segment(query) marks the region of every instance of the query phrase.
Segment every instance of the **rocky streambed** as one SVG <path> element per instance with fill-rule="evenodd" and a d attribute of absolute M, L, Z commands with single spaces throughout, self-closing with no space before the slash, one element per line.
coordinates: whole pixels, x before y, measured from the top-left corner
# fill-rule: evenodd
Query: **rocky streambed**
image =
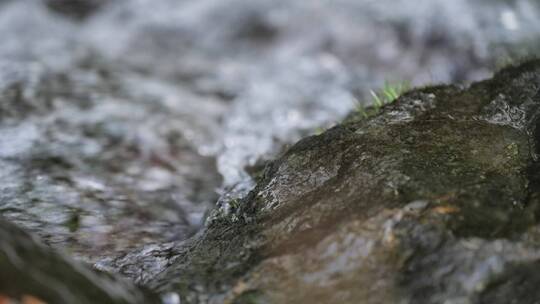
<path fill-rule="evenodd" d="M 387 1 L 232 1 L 44 1 L 0 1 L 0 117 L 0 304 L 6 296 L 26 302 L 40 299 L 49 303 L 507 303 L 536 303 L 537 140 L 538 61 L 502 70 L 491 79 L 470 85 L 460 84 L 488 77 L 497 59 L 535 53 L 540 9 L 533 1 L 424 1 L 412 7 L 409 1 Z M 369 91 L 387 81 L 410 81 L 414 86 L 453 81 L 457 86 L 437 86 L 415 89 L 381 109 L 353 110 L 358 103 L 367 103 Z"/>
<path fill-rule="evenodd" d="M 165 261 L 164 271 L 153 273 L 151 269 L 139 279 L 139 283 L 160 294 L 178 294 L 184 303 L 536 303 L 540 298 L 537 287 L 540 252 L 538 215 L 540 210 L 538 178 L 538 125 L 540 117 L 540 61 L 530 61 L 521 65 L 504 69 L 489 80 L 475 83 L 469 87 L 437 86 L 413 90 L 368 117 L 354 113 L 345 122 L 318 135 L 304 138 L 270 163 L 260 175 L 254 190 L 236 202 L 228 215 L 216 218 L 200 233 L 184 242 L 152 249 L 151 256 Z M 3 223 L 0 230 L 3 234 L 0 259 L 0 284 L 6 292 L 35 295 L 52 303 L 59 302 L 54 296 L 67 289 L 90 302 L 103 293 L 111 303 L 150 303 L 142 292 L 121 288 L 127 298 L 105 294 L 113 286 L 92 276 L 98 275 L 35 244 L 10 224 Z M 57 281 L 58 285 L 42 284 L 47 276 Z M 130 273 L 128 264 L 119 268 Z M 23 281 L 37 284 L 16 284 Z M 143 260 L 131 266 L 143 265 Z"/>

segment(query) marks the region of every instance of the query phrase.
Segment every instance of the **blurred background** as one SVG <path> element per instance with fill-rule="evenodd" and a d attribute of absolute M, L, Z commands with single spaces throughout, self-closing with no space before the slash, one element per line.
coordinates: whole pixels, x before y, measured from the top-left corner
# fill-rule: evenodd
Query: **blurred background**
<path fill-rule="evenodd" d="M 212 206 L 211 218 L 228 215 L 230 201 L 245 194 L 253 185 L 251 175 L 286 147 L 302 137 L 316 133 L 339 122 L 358 105 L 371 103 L 370 91 L 380 89 L 386 83 L 409 83 L 414 86 L 443 83 L 464 85 L 490 76 L 497 68 L 537 53 L 540 48 L 540 3 L 532 0 L 296 0 L 1 0 L 0 5 L 0 201 L 0 215 L 38 234 L 48 244 L 66 249 L 80 259 L 114 271 L 130 261 L 119 261 L 114 258 L 133 252 L 140 255 L 161 244 L 182 241 L 200 230 Z M 159 260 L 152 266 L 159 270 Z"/>

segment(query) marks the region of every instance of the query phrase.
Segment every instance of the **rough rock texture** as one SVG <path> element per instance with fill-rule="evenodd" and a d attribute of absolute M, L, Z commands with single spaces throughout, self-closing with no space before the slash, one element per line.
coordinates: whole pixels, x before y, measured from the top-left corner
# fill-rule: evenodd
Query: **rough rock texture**
<path fill-rule="evenodd" d="M 244 215 L 259 214 L 251 203 L 254 214 L 238 212 L 241 197 L 254 185 L 245 168 L 272 157 L 285 145 L 343 118 L 359 100 L 366 102 L 370 91 L 388 81 L 411 80 L 413 84 L 471 81 L 486 77 L 498 56 L 538 52 L 540 4 L 533 0 L 419 0 L 413 3 L 408 0 L 235 0 L 227 1 L 205 0 L 0 0 L 0 203 L 0 216 L 40 237 L 44 243 L 105 270 L 121 273 L 138 282 L 150 282 L 182 252 L 201 238 L 182 243 L 201 228 L 203 215 L 223 191 L 214 225 L 223 225 L 203 233 L 209 237 L 236 233 Z M 265 209 L 279 208 L 292 194 L 302 198 L 304 186 L 321 187 L 334 180 L 342 161 L 349 161 L 340 149 L 328 152 L 337 156 L 318 159 L 314 148 L 309 154 L 292 157 L 290 166 L 276 167 L 276 178 L 260 196 L 270 202 Z M 408 175 L 384 159 L 381 173 L 397 172 L 392 183 L 400 184 Z M 511 107 L 492 117 L 493 123 L 521 115 Z M 493 98 L 492 109 L 505 109 L 506 97 Z M 513 196 L 512 184 L 500 183 L 504 196 Z M 250 262 L 241 267 L 251 268 L 262 255 L 246 255 Z M 245 229 L 248 234 L 267 229 L 257 224 Z M 486 214 L 504 223 L 506 215 Z M 219 254 L 220 247 L 204 253 Z M 236 280 L 237 272 L 224 283 Z M 524 268 L 516 263 L 514 272 Z M 237 221 L 230 227 L 226 221 Z"/>
<path fill-rule="evenodd" d="M 237 203 L 233 215 L 216 220 L 201 234 L 169 252 L 175 255 L 167 270 L 148 282 L 148 286 L 159 291 L 175 291 L 181 294 L 183 303 L 534 303 L 540 299 L 537 289 L 540 253 L 538 217 L 540 206 L 537 154 L 540 96 L 540 61 L 532 61 L 517 67 L 505 68 L 492 79 L 478 83 L 464 89 L 452 86 L 430 87 L 409 92 L 368 119 L 352 117 L 345 123 L 316 136 L 305 138 L 268 166 L 254 191 Z"/>
<path fill-rule="evenodd" d="M 118 271 L 133 278 L 155 292 L 169 295 L 173 304 L 178 293 L 183 303 L 534 303 L 540 300 L 537 287 L 540 258 L 540 189 L 539 185 L 540 59 L 502 70 L 491 79 L 463 88 L 452 86 L 439 86 L 413 90 L 366 118 L 361 113 L 353 114 L 343 123 L 319 135 L 303 139 L 266 167 L 253 191 L 243 199 L 232 201 L 230 213 L 213 219 L 205 230 L 185 241 L 144 248 L 142 254 L 126 255 L 110 262 Z M 0 223 L 0 293 L 16 298 L 29 294 L 53 303 L 153 303 L 159 300 L 130 284 L 94 272 L 40 244 L 18 228 L 2 219 Z M 2 192 L 25 205 L 42 182 L 66 182 L 72 177 L 51 179 L 67 165 L 54 159 L 36 163 L 50 166 L 45 177 L 39 178 L 24 192 L 14 195 L 8 182 Z M 4 179 L 17 177 L 22 170 L 20 158 L 38 161 L 29 150 L 10 150 L 6 144 L 3 149 Z M 31 112 L 11 113 L 13 119 L 29 113 L 34 121 L 49 119 L 55 112 L 53 103 L 42 117 Z M 96 176 L 103 170 L 98 163 L 89 169 L 75 160 L 69 168 L 92 170 Z M 32 209 L 4 209 L 5 216 Z M 107 192 L 121 185 L 120 180 L 107 183 Z M 59 194 L 66 194 L 71 183 L 59 185 Z M 24 99 L 21 95 L 22 106 L 42 99 Z M 99 192 L 96 182 L 87 184 Z M 41 168 L 32 162 L 32 171 Z M 44 202 L 29 200 L 39 206 Z M 31 109 L 39 114 L 41 107 Z M 13 135 L 13 141 L 22 139 Z"/>
<path fill-rule="evenodd" d="M 272 158 L 283 146 L 343 118 L 371 90 L 388 81 L 411 80 L 415 85 L 439 81 L 467 81 L 486 77 L 496 58 L 516 49 L 521 52 L 536 51 L 540 35 L 540 4 L 531 0 L 489 1 L 407 0 L 310 0 L 231 0 L 142 0 L 0 0 L 0 169 L 0 215 L 39 235 L 47 244 L 70 251 L 77 258 L 97 263 L 101 269 L 118 270 L 142 282 L 149 277 L 138 268 L 160 273 L 168 255 L 151 255 L 186 239 L 200 229 L 204 213 L 224 191 L 217 214 L 234 209 L 234 201 L 254 186 L 244 167 L 256 164 L 260 158 Z"/>

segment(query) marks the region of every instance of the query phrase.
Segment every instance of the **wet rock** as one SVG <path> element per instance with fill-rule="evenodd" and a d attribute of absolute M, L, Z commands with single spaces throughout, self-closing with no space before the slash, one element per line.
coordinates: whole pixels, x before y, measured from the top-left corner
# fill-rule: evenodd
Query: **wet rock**
<path fill-rule="evenodd" d="M 241 198 L 255 185 L 245 168 L 256 166 L 260 159 L 271 159 L 286 145 L 296 141 L 318 127 L 331 125 L 345 116 L 356 103 L 356 98 L 366 101 L 370 90 L 389 80 L 410 80 L 417 85 L 440 81 L 468 81 L 486 77 L 493 60 L 517 44 L 520 55 L 537 49 L 539 4 L 529 0 L 498 1 L 426 0 L 413 4 L 404 0 L 346 0 L 332 1 L 237 0 L 225 2 L 210 0 L 180 0 L 128 1 L 0 0 L 0 172 L 0 215 L 40 236 L 46 244 L 67 249 L 77 258 L 93 263 L 99 268 L 123 274 L 145 284 L 171 264 L 186 240 L 199 230 L 204 213 L 221 194 L 218 211 L 208 221 L 236 234 L 236 230 L 220 220 L 224 216 L 236 223 L 245 222 Z M 270 201 L 260 212 L 271 214 L 288 200 L 304 198 L 306 187 L 322 187 L 340 175 L 339 164 L 350 160 L 338 152 L 335 159 L 318 158 L 315 150 L 303 156 L 292 156 L 290 164 L 276 168 L 278 177 L 261 190 L 261 199 Z M 494 124 L 521 128 L 527 124 L 520 109 L 509 105 L 509 94 L 494 96 L 478 117 Z M 417 105 L 387 116 L 406 120 L 429 108 L 431 95 L 425 93 Z M 385 159 L 382 164 L 394 173 L 391 184 L 405 183 L 410 176 Z M 520 192 L 501 181 L 501 191 L 507 198 Z M 485 215 L 482 219 L 496 218 L 500 223 L 508 220 L 503 211 Z M 506 151 L 510 155 L 520 155 L 519 144 L 510 143 Z M 402 144 L 423 140 L 417 133 L 402 139 Z M 258 291 L 247 291 L 244 299 L 261 295 Z M 419 210 L 424 203 L 414 203 L 407 210 Z M 456 151 L 449 151 L 448 156 L 464 157 Z M 214 237 L 227 237 L 227 232 L 220 231 Z M 456 221 L 455 230 L 467 234 Z"/>
<path fill-rule="evenodd" d="M 505 68 L 491 79 L 463 88 L 452 86 L 429 87 L 411 91 L 366 119 L 360 115 L 319 135 L 303 139 L 269 165 L 255 189 L 239 202 L 234 214 L 214 220 L 204 232 L 183 244 L 167 249 L 172 257 L 166 271 L 149 280 L 147 285 L 155 290 L 180 292 L 183 303 L 483 303 L 510 301 L 513 294 L 523 303 L 533 303 L 539 300 L 531 282 L 536 282 L 540 250 L 538 244 L 538 215 L 540 211 L 537 165 L 537 148 L 540 96 L 540 61 L 531 61 L 516 67 Z"/>
<path fill-rule="evenodd" d="M 28 300 L 28 303 L 121 303 L 129 304 L 146 303 L 160 303 L 159 298 L 137 287 L 125 280 L 103 273 L 99 273 L 89 268 L 42 244 L 33 237 L 0 217 L 0 295 L 7 296 L 16 299 L 32 297 L 37 300 L 32 301 Z"/>

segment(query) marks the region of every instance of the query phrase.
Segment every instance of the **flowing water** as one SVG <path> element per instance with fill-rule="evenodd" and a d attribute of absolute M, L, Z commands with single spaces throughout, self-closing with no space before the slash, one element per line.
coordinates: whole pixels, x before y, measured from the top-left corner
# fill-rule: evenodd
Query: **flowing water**
<path fill-rule="evenodd" d="M 408 81 L 415 85 L 445 82 L 465 83 L 487 77 L 501 60 L 534 54 L 540 34 L 540 7 L 535 1 L 391 0 L 286 1 L 282 0 L 185 0 L 75 1 L 71 8 L 61 1 L 0 0 L 0 215 L 39 235 L 46 243 L 70 251 L 75 257 L 112 271 L 130 264 L 122 273 L 140 281 L 162 270 L 167 258 L 150 255 L 154 251 L 181 242 L 201 229 L 209 208 L 218 204 L 210 218 L 226 216 L 232 199 L 243 195 L 254 185 L 249 173 L 293 142 L 343 119 L 359 103 L 370 103 L 369 92 L 388 82 Z"/>

